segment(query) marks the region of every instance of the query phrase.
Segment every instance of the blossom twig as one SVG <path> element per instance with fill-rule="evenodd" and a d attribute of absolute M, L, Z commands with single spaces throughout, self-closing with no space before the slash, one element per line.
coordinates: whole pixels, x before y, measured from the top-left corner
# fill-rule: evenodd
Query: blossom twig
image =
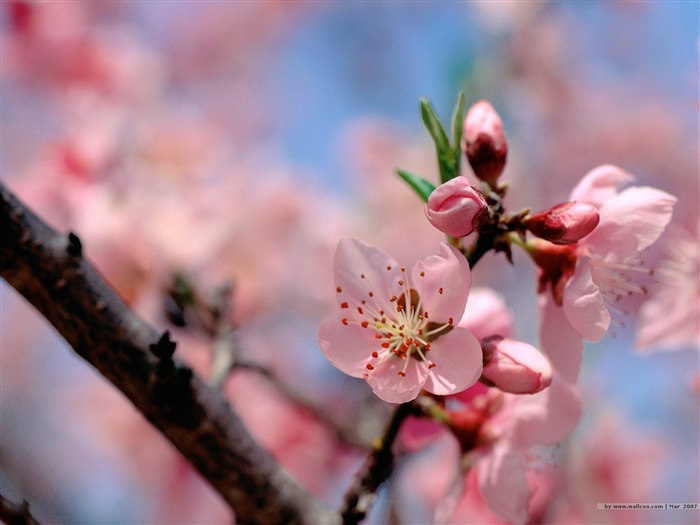
<path fill-rule="evenodd" d="M 236 513 L 236 520 L 242 523 L 267 524 L 282 523 L 334 524 L 339 522 L 340 516 L 320 507 L 317 502 L 283 471 L 272 455 L 254 440 L 228 402 L 173 356 L 175 345 L 167 332 L 161 335 L 128 308 L 97 272 L 82 256 L 81 242 L 75 234 L 62 235 L 53 230 L 26 208 L 9 190 L 0 184 L 0 275 L 32 304 L 56 329 L 75 351 L 125 394 L 150 422 L 164 434 L 211 484 Z"/>
<path fill-rule="evenodd" d="M 355 525 L 364 519 L 376 497 L 376 492 L 381 484 L 388 478 L 393 467 L 394 459 L 392 447 L 401 426 L 406 417 L 414 411 L 413 403 L 405 403 L 398 406 L 387 424 L 382 438 L 376 443 L 373 451 L 367 459 L 360 472 L 356 477 L 353 484 L 346 495 L 342 516 L 344 525 Z"/>

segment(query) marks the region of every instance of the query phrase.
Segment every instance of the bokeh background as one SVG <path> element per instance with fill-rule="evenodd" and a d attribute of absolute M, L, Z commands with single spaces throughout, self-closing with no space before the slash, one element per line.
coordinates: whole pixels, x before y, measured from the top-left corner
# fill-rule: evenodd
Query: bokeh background
<path fill-rule="evenodd" d="M 184 327 L 176 326 L 171 288 L 179 276 L 207 304 L 225 282 L 233 286 L 230 314 L 237 359 L 263 364 L 280 379 L 276 386 L 251 370 L 238 370 L 225 380 L 221 388 L 258 437 L 302 483 L 328 505 L 337 507 L 364 455 L 363 446 L 375 436 L 387 412 L 363 382 L 343 377 L 323 359 L 315 341 L 318 323 L 333 310 L 332 254 L 341 235 L 360 236 L 408 264 L 433 252 L 440 237 L 426 222 L 420 201 L 393 174 L 397 166 L 437 180 L 433 148 L 419 118 L 418 98 L 427 96 L 446 121 L 461 89 L 470 103 L 487 97 L 505 121 L 510 150 L 504 178 L 510 182 L 507 207 L 540 209 L 563 201 L 580 177 L 598 164 L 615 163 L 635 174 L 640 182 L 679 196 L 672 229 L 690 261 L 697 260 L 699 178 L 698 9 L 696 2 L 194 2 L 1 2 L 0 166 L 4 182 L 57 229 L 77 232 L 95 265 L 139 313 L 178 339 L 178 354 L 206 377 L 212 373 L 213 337 L 205 322 L 190 312 Z M 220 499 L 109 383 L 78 358 L 12 289 L 1 284 L 0 493 L 17 500 L 26 499 L 37 517 L 48 523 L 227 523 L 233 518 Z M 588 348 L 581 380 L 585 414 L 578 430 L 556 452 L 565 480 L 547 515 L 552 523 L 698 523 L 698 513 L 596 512 L 596 502 L 699 502 L 698 338 L 640 349 L 635 346 L 635 315 L 621 313 L 610 337 Z M 517 252 L 514 267 L 490 256 L 474 269 L 475 284 L 496 288 L 510 304 L 519 338 L 537 343 L 535 267 Z M 395 483 L 385 486 L 370 522 L 426 523 L 432 514 L 419 485 Z M 698 308 L 698 277 L 690 274 L 691 307 Z"/>

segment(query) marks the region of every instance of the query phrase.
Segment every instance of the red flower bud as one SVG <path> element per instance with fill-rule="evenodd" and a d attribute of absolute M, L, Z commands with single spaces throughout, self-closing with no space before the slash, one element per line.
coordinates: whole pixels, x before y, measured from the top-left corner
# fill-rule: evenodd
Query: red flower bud
<path fill-rule="evenodd" d="M 549 386 L 552 380 L 552 369 L 549 361 L 546 356 L 529 344 L 515 340 L 494 336 L 481 341 L 484 358 L 484 366 L 481 380 L 487 384 L 492 385 L 503 391 L 515 394 L 536 393 Z"/>
<path fill-rule="evenodd" d="M 459 176 L 439 186 L 431 193 L 425 207 L 426 215 L 431 224 L 441 231 L 454 237 L 464 237 L 481 226 L 487 217 L 488 207 L 484 197 L 480 190 L 470 184 L 465 177 Z"/>
<path fill-rule="evenodd" d="M 533 234 L 556 244 L 571 244 L 576 242 L 592 232 L 599 222 L 599 213 L 596 207 L 589 204 L 578 202 L 563 202 L 551 208 L 532 215 L 527 221 L 527 227 Z"/>
<path fill-rule="evenodd" d="M 508 148 L 502 120 L 490 103 L 485 100 L 481 100 L 474 104 L 469 110 L 466 116 L 463 128 L 462 148 L 476 176 L 481 180 L 487 182 L 490 186 L 494 187 L 498 178 L 502 172 L 505 165 Z"/>

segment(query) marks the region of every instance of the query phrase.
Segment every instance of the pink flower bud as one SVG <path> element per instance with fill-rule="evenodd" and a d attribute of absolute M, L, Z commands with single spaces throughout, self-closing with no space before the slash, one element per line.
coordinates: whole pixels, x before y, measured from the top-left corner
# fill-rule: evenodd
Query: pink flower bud
<path fill-rule="evenodd" d="M 454 237 L 464 237 L 481 226 L 487 217 L 488 211 L 487 204 L 481 191 L 470 184 L 465 177 L 459 176 L 439 186 L 432 192 L 428 199 L 425 210 L 429 222 L 439 230 Z"/>
<path fill-rule="evenodd" d="M 462 148 L 476 176 L 481 180 L 486 182 L 493 187 L 504 168 L 507 155 L 507 143 L 502 120 L 490 103 L 485 100 L 480 100 L 471 107 L 466 116 L 463 128 Z"/>
<path fill-rule="evenodd" d="M 503 391 L 515 394 L 536 393 L 549 386 L 552 380 L 552 368 L 546 356 L 527 343 L 495 336 L 481 341 L 484 360 L 484 366 L 481 381 L 496 387 Z"/>
<path fill-rule="evenodd" d="M 576 242 L 592 232 L 599 223 L 599 211 L 592 205 L 580 202 L 563 202 L 551 208 L 532 215 L 527 221 L 527 227 L 533 234 L 556 244 L 571 244 Z"/>

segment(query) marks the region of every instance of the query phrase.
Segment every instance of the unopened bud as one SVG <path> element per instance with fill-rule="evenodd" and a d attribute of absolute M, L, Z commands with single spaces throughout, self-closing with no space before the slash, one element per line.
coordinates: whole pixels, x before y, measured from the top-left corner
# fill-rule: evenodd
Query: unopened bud
<path fill-rule="evenodd" d="M 504 169 L 508 148 L 502 120 L 490 103 L 485 100 L 481 100 L 474 104 L 469 110 L 466 116 L 463 128 L 462 148 L 476 176 L 481 180 L 487 182 L 490 186 L 495 187 L 496 181 Z"/>
<path fill-rule="evenodd" d="M 488 215 L 488 208 L 484 197 L 479 189 L 471 185 L 465 177 L 459 176 L 439 186 L 430 194 L 425 209 L 426 215 L 430 223 L 442 232 L 454 237 L 464 237 L 482 225 Z"/>
<path fill-rule="evenodd" d="M 505 392 L 516 394 L 532 394 L 540 391 L 549 386 L 552 380 L 552 370 L 549 360 L 535 348 L 527 343 L 495 336 L 481 341 L 484 360 L 484 366 L 481 381 L 493 386 Z"/>
<path fill-rule="evenodd" d="M 556 244 L 571 244 L 576 242 L 592 232 L 599 223 L 599 213 L 595 206 L 580 202 L 563 202 L 551 208 L 532 215 L 527 221 L 527 227 L 533 234 Z"/>

